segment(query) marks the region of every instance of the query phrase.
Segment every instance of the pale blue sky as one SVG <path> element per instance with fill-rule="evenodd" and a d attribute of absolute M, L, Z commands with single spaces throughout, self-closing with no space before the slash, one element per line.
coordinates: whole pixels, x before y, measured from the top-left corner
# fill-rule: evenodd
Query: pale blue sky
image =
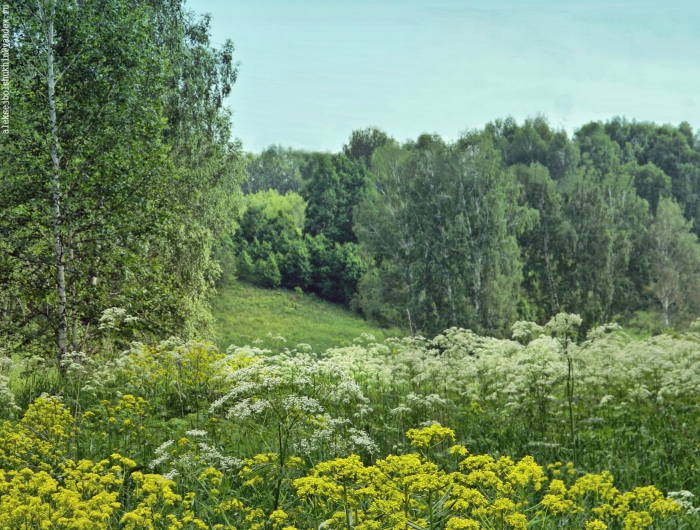
<path fill-rule="evenodd" d="M 235 58 L 241 62 L 239 78 L 228 101 L 234 113 L 234 134 L 243 141 L 245 150 L 258 151 L 272 143 L 304 149 L 338 151 L 353 129 L 376 125 L 401 141 L 428 131 L 452 140 L 465 130 L 511 115 L 520 120 L 543 112 L 554 126 L 571 131 L 590 120 L 605 120 L 617 115 L 672 124 L 687 121 L 700 128 L 700 1 L 553 1 L 509 0 L 481 1 L 359 0 L 188 0 L 187 6 L 197 12 L 212 14 L 212 40 L 218 44 L 231 37 L 236 47 Z"/>

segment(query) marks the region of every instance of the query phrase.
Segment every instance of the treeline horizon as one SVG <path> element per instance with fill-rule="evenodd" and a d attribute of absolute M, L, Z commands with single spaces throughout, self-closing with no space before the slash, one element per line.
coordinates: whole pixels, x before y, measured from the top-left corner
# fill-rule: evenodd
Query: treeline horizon
<path fill-rule="evenodd" d="M 398 325 L 410 331 L 434 334 L 452 326 L 504 337 L 515 320 L 545 321 L 562 311 L 581 314 L 585 328 L 614 321 L 652 333 L 685 328 L 700 315 L 700 222 L 700 138 L 686 121 L 677 126 L 615 118 L 605 122 L 589 122 L 571 136 L 551 127 L 541 114 L 519 124 L 512 118 L 493 121 L 450 142 L 433 133 L 400 143 L 376 126 L 354 131 L 338 153 L 304 151 L 272 145 L 259 154 L 245 153 L 247 178 L 242 186 L 247 206 L 239 227 L 227 240 L 229 260 L 224 272 L 267 287 L 300 288 L 362 312 L 367 318 L 387 326 Z"/>

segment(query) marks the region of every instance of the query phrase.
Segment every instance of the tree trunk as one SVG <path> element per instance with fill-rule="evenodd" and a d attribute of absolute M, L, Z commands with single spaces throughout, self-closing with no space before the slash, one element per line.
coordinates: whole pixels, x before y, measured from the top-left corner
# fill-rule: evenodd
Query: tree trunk
<path fill-rule="evenodd" d="M 72 332 L 73 352 L 79 352 L 78 329 L 77 296 L 76 275 L 76 270 L 72 238 L 69 238 L 69 247 L 70 267 L 72 271 L 71 278 L 72 309 L 71 313 L 72 325 Z"/>
<path fill-rule="evenodd" d="M 58 324 L 57 330 L 58 356 L 59 364 L 66 355 L 67 333 L 65 258 L 61 230 L 61 219 L 59 169 L 60 164 L 57 126 L 55 92 L 54 53 L 53 47 L 54 34 L 55 0 L 51 0 L 50 7 L 50 13 L 47 20 L 42 0 L 38 0 L 38 13 L 46 28 L 47 60 L 47 80 L 50 128 L 51 127 L 50 155 L 52 164 L 52 175 L 51 179 L 53 211 L 52 209 L 53 223 L 54 249 L 57 265 Z"/>
<path fill-rule="evenodd" d="M 557 294 L 556 287 L 551 268 L 550 259 L 550 255 L 548 246 L 549 238 L 549 233 L 547 228 L 545 231 L 544 243 L 544 250 L 545 266 L 547 277 L 552 317 L 560 312 L 560 307 Z"/>

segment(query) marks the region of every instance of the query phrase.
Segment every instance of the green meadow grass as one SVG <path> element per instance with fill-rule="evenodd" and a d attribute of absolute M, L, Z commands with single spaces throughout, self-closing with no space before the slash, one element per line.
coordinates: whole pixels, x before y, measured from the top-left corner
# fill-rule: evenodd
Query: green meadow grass
<path fill-rule="evenodd" d="M 351 344 L 353 339 L 364 333 L 371 334 L 379 341 L 389 337 L 406 335 L 401 329 L 383 329 L 366 321 L 360 316 L 341 306 L 324 301 L 313 295 L 282 289 L 264 289 L 240 282 L 235 282 L 219 289 L 219 294 L 212 302 L 212 310 L 218 324 L 217 346 L 224 352 L 232 343 L 239 346 L 250 345 L 257 339 L 264 339 L 262 346 L 269 348 L 282 347 L 280 343 L 265 338 L 270 334 L 285 337 L 285 346 L 291 349 L 301 342 L 311 345 L 316 352 L 322 352 L 329 348 Z"/>

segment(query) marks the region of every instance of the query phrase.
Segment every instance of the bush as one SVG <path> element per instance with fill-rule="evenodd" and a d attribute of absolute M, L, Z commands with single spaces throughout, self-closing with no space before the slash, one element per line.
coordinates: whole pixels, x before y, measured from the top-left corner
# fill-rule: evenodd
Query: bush
<path fill-rule="evenodd" d="M 262 287 L 275 288 L 280 285 L 282 277 L 277 264 L 274 254 L 270 253 L 267 258 L 256 261 L 255 266 L 255 271 L 254 282 Z"/>
<path fill-rule="evenodd" d="M 279 268 L 281 275 L 281 285 L 291 289 L 298 288 L 305 289 L 310 285 L 312 274 L 312 269 L 308 250 L 303 239 L 294 239 L 296 240 L 287 241 L 284 250 L 279 259 Z"/>
<path fill-rule="evenodd" d="M 255 277 L 255 266 L 253 261 L 251 257 L 246 250 L 240 253 L 236 261 L 237 268 L 240 278 L 248 281 L 252 281 Z"/>

